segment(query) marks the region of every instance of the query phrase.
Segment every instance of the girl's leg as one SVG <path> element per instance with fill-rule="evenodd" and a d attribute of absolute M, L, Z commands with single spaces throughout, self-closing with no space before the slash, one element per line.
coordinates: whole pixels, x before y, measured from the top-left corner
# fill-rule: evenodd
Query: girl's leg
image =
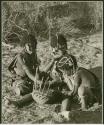
<path fill-rule="evenodd" d="M 92 106 L 94 102 L 94 96 L 91 89 L 86 87 L 80 86 L 78 90 L 78 95 L 80 99 L 81 106 L 82 110 L 87 110 L 89 106 Z"/>
<path fill-rule="evenodd" d="M 67 97 L 69 98 L 65 98 L 62 102 L 61 108 L 61 112 L 58 114 L 60 115 L 65 119 L 63 120 L 67 120 L 67 121 L 71 120 L 71 113 L 70 115 L 71 112 L 70 111 L 71 109 L 72 97 Z"/>
<path fill-rule="evenodd" d="M 13 88 L 15 93 L 17 93 L 15 94 L 19 96 L 22 95 L 23 96 L 32 92 L 33 88 L 33 85 L 30 81 L 30 83 L 26 80 L 19 79 L 21 80 L 16 80 L 13 84 Z"/>
<path fill-rule="evenodd" d="M 66 98 L 62 101 L 61 109 L 61 113 L 63 111 L 70 111 L 71 109 L 72 98 L 70 97 Z"/>
<path fill-rule="evenodd" d="M 16 106 L 17 107 L 22 107 L 31 103 L 34 101 L 32 97 L 32 96 L 31 92 L 30 94 L 27 94 L 22 97 L 24 98 L 14 101 L 15 100 L 8 99 L 10 105 L 11 104 L 12 104 Z"/>

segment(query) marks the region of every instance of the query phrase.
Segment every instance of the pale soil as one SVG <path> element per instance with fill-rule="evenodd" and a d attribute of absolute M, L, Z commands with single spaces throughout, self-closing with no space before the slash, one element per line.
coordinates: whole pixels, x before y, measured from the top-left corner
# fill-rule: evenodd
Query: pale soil
<path fill-rule="evenodd" d="M 62 120 L 58 118 L 56 111 L 55 113 L 55 108 L 57 105 L 58 104 L 42 106 L 37 106 L 35 103 L 35 102 L 28 106 L 26 106 L 20 109 L 15 108 L 6 106 L 5 101 L 5 96 L 7 96 L 11 98 L 15 98 L 13 91 L 12 91 L 10 86 L 11 80 L 7 71 L 7 67 L 14 56 L 15 53 L 19 51 L 20 48 L 16 47 L 16 48 L 8 46 L 3 44 L 2 49 L 2 123 L 62 123 Z M 82 47 L 82 45 L 80 41 L 76 41 L 72 39 L 70 42 L 68 39 L 68 47 L 70 51 L 68 52 L 70 52 L 76 56 L 79 63 L 78 62 L 79 65 L 92 70 L 98 77 L 101 82 L 102 80 L 102 55 L 102 37 L 101 33 L 100 33 L 89 36 L 88 37 L 89 41 L 87 44 L 91 45 L 90 46 L 84 45 L 84 47 Z M 102 105 L 98 105 L 96 104 L 87 111 L 78 111 L 77 108 L 73 109 L 72 113 L 73 115 L 72 119 L 67 123 L 101 123 L 102 121 Z M 40 42 L 38 45 L 38 49 L 37 51 L 42 64 L 41 68 L 43 69 L 46 64 L 51 60 L 49 45 L 48 41 L 46 42 Z M 83 41 L 86 41 L 85 38 L 82 38 Z M 93 47 L 98 47 L 98 49 L 97 49 Z M 15 97 L 17 98 L 19 98 L 19 97 Z"/>

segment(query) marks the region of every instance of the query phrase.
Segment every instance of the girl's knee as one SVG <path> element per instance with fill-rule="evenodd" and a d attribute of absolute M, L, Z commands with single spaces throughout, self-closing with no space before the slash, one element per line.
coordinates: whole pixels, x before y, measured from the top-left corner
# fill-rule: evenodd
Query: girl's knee
<path fill-rule="evenodd" d="M 15 89 L 14 90 L 17 96 L 21 96 L 19 95 L 23 96 L 32 92 L 29 88 L 27 89 L 21 86 L 17 86 L 13 88 Z"/>
<path fill-rule="evenodd" d="M 69 98 L 67 98 L 63 100 L 61 106 L 61 111 L 67 111 L 71 110 L 71 99 Z"/>

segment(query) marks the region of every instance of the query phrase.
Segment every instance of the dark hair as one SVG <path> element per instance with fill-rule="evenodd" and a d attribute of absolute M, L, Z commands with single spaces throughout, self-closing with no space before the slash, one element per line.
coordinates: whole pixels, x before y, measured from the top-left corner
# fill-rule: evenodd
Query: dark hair
<path fill-rule="evenodd" d="M 67 41 L 66 38 L 64 37 L 64 35 L 61 34 L 58 34 L 57 36 L 56 35 L 53 35 L 51 36 L 50 45 L 51 45 L 51 47 L 55 48 L 55 47 L 59 47 L 58 49 L 61 49 L 61 48 L 65 50 L 67 49 Z M 59 46 L 60 46 L 60 47 Z"/>
<path fill-rule="evenodd" d="M 31 43 L 31 45 L 35 45 L 35 49 L 37 45 L 37 41 L 34 35 L 30 34 L 28 35 L 28 39 L 27 43 Z"/>
<path fill-rule="evenodd" d="M 50 43 L 51 47 L 55 48 L 56 46 L 57 48 L 57 36 L 56 35 L 52 35 L 51 38 Z"/>
<path fill-rule="evenodd" d="M 23 38 L 23 45 L 26 45 L 24 44 L 29 43 L 33 46 L 35 45 L 35 49 L 37 45 L 37 40 L 34 35 L 30 34 L 27 35 L 24 35 Z"/>
<path fill-rule="evenodd" d="M 57 41 L 60 46 L 64 46 L 64 49 L 67 49 L 67 41 L 63 34 L 58 34 L 58 41 Z"/>

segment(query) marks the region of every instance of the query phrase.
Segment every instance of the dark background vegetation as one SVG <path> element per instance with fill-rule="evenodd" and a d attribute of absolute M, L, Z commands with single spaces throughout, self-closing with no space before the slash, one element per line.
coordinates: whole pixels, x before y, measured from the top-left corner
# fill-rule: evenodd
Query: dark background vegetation
<path fill-rule="evenodd" d="M 12 98 L 20 98 L 15 96 L 11 89 L 10 85 L 11 81 L 9 75 L 7 71 L 7 67 L 13 58 L 21 49 L 20 45 L 24 42 L 23 36 L 28 34 L 26 33 L 31 33 L 37 37 L 38 43 L 37 51 L 38 55 L 41 60 L 41 69 L 51 60 L 50 47 L 49 48 L 50 38 L 51 34 L 55 34 L 57 32 L 64 34 L 67 40 L 68 46 L 68 52 L 76 56 L 79 65 L 91 70 L 96 74 L 101 82 L 102 80 L 102 47 L 103 43 L 102 34 L 102 14 L 103 2 L 99 1 L 91 2 L 92 1 L 87 2 L 83 2 L 53 1 L 50 2 L 46 1 L 26 1 L 28 2 L 20 1 L 9 1 L 7 2 L 2 2 L 2 68 L 2 94 L 3 98 L 2 105 L 2 122 L 5 123 L 60 123 L 60 119 L 58 119 L 56 113 L 55 115 L 54 109 L 56 105 L 50 106 L 50 110 L 44 107 L 39 107 L 35 104 L 25 107 L 21 109 L 14 109 L 8 108 L 5 103 L 5 96 L 8 96 Z M 76 118 L 68 123 L 102 123 L 101 115 L 102 117 L 102 110 L 101 106 L 94 105 L 88 112 L 84 112 L 74 111 L 73 113 Z"/>
<path fill-rule="evenodd" d="M 8 33 L 17 33 L 13 35 L 19 37 L 21 37 L 21 32 L 23 33 L 27 30 L 28 32 L 32 32 L 34 34 L 38 37 L 43 37 L 41 38 L 48 39 L 49 37 L 49 26 L 51 26 L 51 25 L 55 28 L 56 32 L 60 32 L 67 36 L 77 36 L 82 34 L 86 34 L 93 33 L 97 31 L 101 30 L 102 26 L 102 3 L 101 1 L 91 2 L 69 2 L 65 1 L 63 2 L 61 1 L 57 2 L 53 1 L 49 2 L 45 1 L 37 2 L 21 2 L 17 1 L 15 2 L 3 2 L 2 5 L 2 10 L 3 18 L 2 20 L 4 36 L 4 37 L 6 41 L 9 36 L 10 38 L 10 34 Z"/>

